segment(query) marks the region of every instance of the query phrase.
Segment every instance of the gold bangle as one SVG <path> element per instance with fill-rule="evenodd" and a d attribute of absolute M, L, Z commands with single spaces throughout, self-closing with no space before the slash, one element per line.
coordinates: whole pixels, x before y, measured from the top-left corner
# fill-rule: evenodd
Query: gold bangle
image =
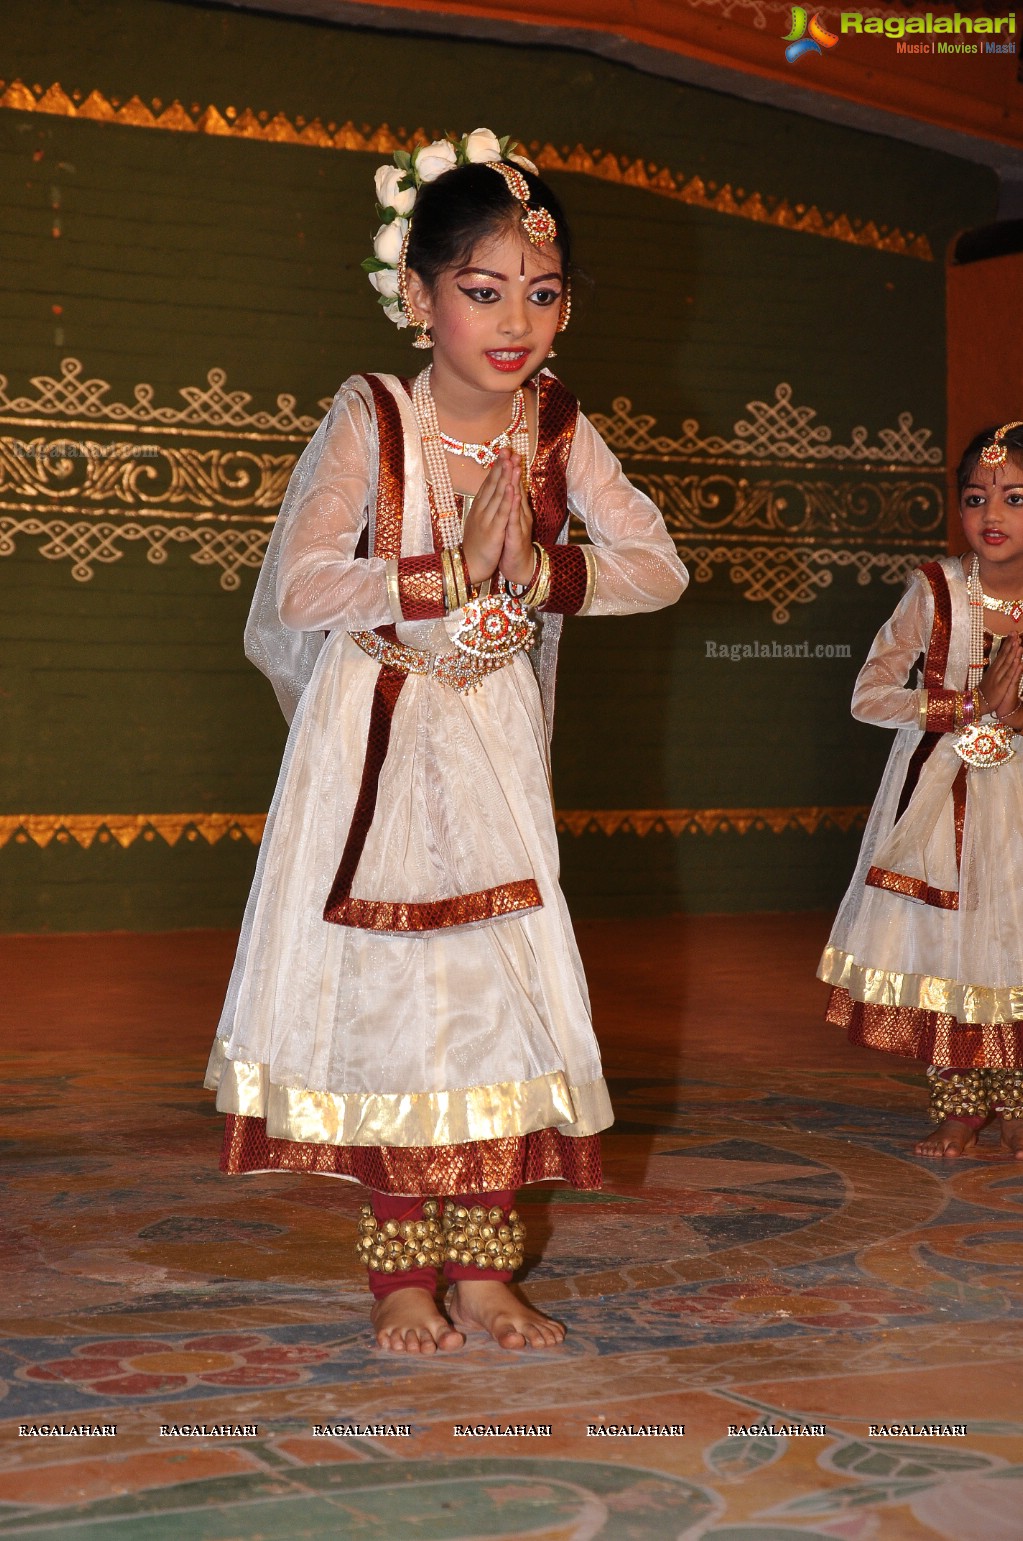
<path fill-rule="evenodd" d="M 386 582 L 389 606 L 393 623 L 400 623 L 403 618 L 403 613 L 401 605 L 398 572 L 398 562 L 394 559 L 388 559 L 385 563 Z"/>
<path fill-rule="evenodd" d="M 445 610 L 448 614 L 459 608 L 456 588 L 454 571 L 450 552 L 445 549 L 440 554 Z"/>
<path fill-rule="evenodd" d="M 537 554 L 537 566 L 528 588 L 522 598 L 522 604 L 528 608 L 538 608 L 549 600 L 551 585 L 551 566 L 549 552 L 537 542 L 533 542 L 533 548 Z"/>
<path fill-rule="evenodd" d="M 476 591 L 471 582 L 464 556 L 463 548 L 459 546 L 452 551 L 451 556 L 452 567 L 455 575 L 455 584 L 460 600 L 463 606 L 476 596 Z"/>

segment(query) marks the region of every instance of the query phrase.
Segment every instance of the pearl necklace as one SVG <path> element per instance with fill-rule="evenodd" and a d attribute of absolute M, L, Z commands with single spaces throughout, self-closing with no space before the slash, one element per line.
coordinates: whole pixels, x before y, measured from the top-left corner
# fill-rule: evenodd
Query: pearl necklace
<path fill-rule="evenodd" d="M 970 610 L 970 646 L 967 682 L 967 691 L 976 688 L 984 672 L 984 611 L 986 607 L 986 598 L 980 585 L 979 558 L 974 554 L 967 582 Z"/>
<path fill-rule="evenodd" d="M 493 464 L 499 449 L 507 445 L 519 456 L 524 477 L 528 477 L 529 444 L 523 391 L 516 391 L 512 424 L 488 445 L 463 444 L 441 433 L 430 382 L 433 366 L 429 365 L 416 379 L 413 385 L 412 398 L 422 440 L 427 479 L 443 548 L 451 550 L 460 545 L 462 538 L 462 515 L 454 492 L 447 460 L 447 449 L 458 445 L 457 453 L 465 453 L 482 465 Z M 494 452 L 489 461 L 480 460 L 474 451 L 488 451 L 494 446 Z"/>

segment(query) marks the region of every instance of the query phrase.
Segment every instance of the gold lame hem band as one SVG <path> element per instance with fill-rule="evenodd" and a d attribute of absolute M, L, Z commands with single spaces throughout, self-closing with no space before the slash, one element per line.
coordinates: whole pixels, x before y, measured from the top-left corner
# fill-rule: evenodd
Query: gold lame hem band
<path fill-rule="evenodd" d="M 604 1078 L 580 1087 L 569 1085 L 562 1072 L 552 1072 L 521 1083 L 513 1081 L 447 1091 L 400 1094 L 341 1094 L 284 1087 L 271 1083 L 266 1065 L 227 1059 L 225 1041 L 218 1039 L 213 1047 L 205 1084 L 218 1092 L 217 1108 L 224 1113 L 266 1119 L 268 1137 L 302 1143 L 345 1146 L 436 1147 L 517 1136 L 552 1127 L 569 1137 L 594 1135 L 614 1121 Z"/>
<path fill-rule="evenodd" d="M 939 1013 L 966 1025 L 990 1025 L 1015 1024 L 1023 1032 L 1023 985 L 1012 987 L 991 987 L 935 976 L 907 973 L 871 967 L 856 962 L 853 955 L 829 946 L 824 951 L 817 974 L 824 982 L 847 992 L 852 999 L 866 1005 L 890 1008 L 906 1008 Z"/>

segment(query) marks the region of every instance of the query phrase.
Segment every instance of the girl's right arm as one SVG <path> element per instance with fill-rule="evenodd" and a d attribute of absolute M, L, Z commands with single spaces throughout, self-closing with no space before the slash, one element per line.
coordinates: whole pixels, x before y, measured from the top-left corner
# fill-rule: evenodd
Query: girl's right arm
<path fill-rule="evenodd" d="M 878 633 L 854 686 L 851 710 L 855 719 L 876 725 L 894 728 L 917 727 L 927 694 L 926 690 L 910 688 L 908 682 L 914 664 L 926 650 L 933 623 L 933 598 L 927 580 L 917 571 L 894 613 Z"/>
<path fill-rule="evenodd" d="M 375 437 L 367 406 L 355 392 L 343 391 L 335 398 L 328 419 L 323 450 L 292 510 L 281 545 L 277 584 L 277 603 L 282 624 L 296 631 L 363 630 L 391 623 L 392 618 L 384 559 L 354 555 L 368 518 L 370 468 L 376 453 Z"/>

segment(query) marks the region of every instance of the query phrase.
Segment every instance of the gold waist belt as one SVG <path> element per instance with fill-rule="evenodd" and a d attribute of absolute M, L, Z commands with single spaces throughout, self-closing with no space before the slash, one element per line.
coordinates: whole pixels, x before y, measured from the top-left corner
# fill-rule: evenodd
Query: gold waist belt
<path fill-rule="evenodd" d="M 481 687 L 488 675 L 508 665 L 516 655 L 532 643 L 535 627 L 516 598 L 495 593 L 471 601 L 465 607 L 462 620 L 456 633 L 454 650 L 440 654 L 429 653 L 386 638 L 375 631 L 354 631 L 349 634 L 359 647 L 382 666 L 401 673 L 431 676 L 440 683 L 461 693 L 467 693 Z"/>

